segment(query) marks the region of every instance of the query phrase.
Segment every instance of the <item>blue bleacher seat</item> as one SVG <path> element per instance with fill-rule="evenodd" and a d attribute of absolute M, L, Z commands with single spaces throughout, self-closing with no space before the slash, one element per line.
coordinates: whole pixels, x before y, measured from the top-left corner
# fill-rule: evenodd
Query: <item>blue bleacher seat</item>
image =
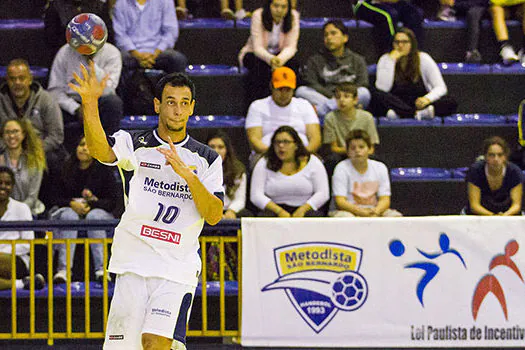
<path fill-rule="evenodd" d="M 480 64 L 458 63 L 439 63 L 438 65 L 442 74 L 491 74 L 491 65 L 485 64 Z"/>
<path fill-rule="evenodd" d="M 377 64 L 370 64 L 372 65 L 368 65 L 368 74 L 371 75 L 375 75 L 376 73 L 377 68 Z"/>
<path fill-rule="evenodd" d="M 227 65 L 217 64 L 207 65 L 203 64 L 201 65 L 189 65 L 186 69 L 186 74 L 194 76 L 198 75 L 200 76 L 204 75 L 217 76 L 231 76 L 242 75 L 247 73 L 247 69 L 245 68 L 241 70 L 239 67 Z"/>
<path fill-rule="evenodd" d="M 451 173 L 448 169 L 436 168 L 413 167 L 411 168 L 393 168 L 390 172 L 392 181 L 412 181 L 445 180 L 449 180 L 452 178 Z"/>
<path fill-rule="evenodd" d="M 49 69 L 45 67 L 30 66 L 30 70 L 34 78 L 46 78 L 48 75 Z M 7 66 L 0 66 L 0 78 L 5 78 L 7 75 Z"/>
<path fill-rule="evenodd" d="M 83 298 L 85 295 L 85 284 L 82 282 L 71 282 L 71 294 L 73 298 Z M 238 281 L 225 281 L 224 290 L 226 296 L 233 296 L 238 295 Z M 207 289 L 207 296 L 220 296 L 220 283 L 217 281 L 212 281 L 206 283 Z M 97 282 L 90 282 L 90 295 L 93 297 L 103 297 L 103 288 L 101 284 Z M 53 285 L 53 293 L 55 298 L 66 298 L 66 285 L 64 284 Z M 35 298 L 47 298 L 48 294 L 48 289 L 46 286 L 44 289 L 35 291 Z M 19 289 L 17 292 L 17 298 L 29 298 L 29 290 Z M 0 298 L 11 298 L 11 289 L 0 291 Z M 108 295 L 111 297 L 114 291 L 114 283 L 108 283 Z M 202 292 L 202 287 L 200 282 L 196 289 L 195 296 L 200 296 Z"/>
<path fill-rule="evenodd" d="M 2 19 L 0 22 L 0 30 L 9 30 L 30 29 L 44 29 L 44 23 L 42 19 Z"/>
<path fill-rule="evenodd" d="M 517 125 L 519 117 L 518 114 L 514 114 L 510 115 L 507 115 L 507 121 L 508 123 L 513 125 Z"/>
<path fill-rule="evenodd" d="M 438 126 L 442 125 L 442 118 L 438 117 L 428 120 L 417 120 L 413 118 L 409 118 L 391 119 L 384 117 L 380 117 L 378 123 L 381 126 L 397 126 L 401 127 L 410 126 Z"/>
<path fill-rule="evenodd" d="M 525 74 L 525 67 L 524 67 L 519 63 L 515 63 L 511 65 L 507 65 L 499 64 L 500 63 L 492 65 L 492 73 L 495 74 Z"/>
<path fill-rule="evenodd" d="M 219 116 L 209 115 L 207 116 L 194 116 L 189 118 L 188 125 L 189 128 L 232 128 L 236 127 L 243 128 L 245 124 L 245 116 Z M 148 129 L 156 127 L 158 123 L 158 118 L 157 114 L 152 116 L 126 116 L 121 120 L 120 127 L 123 129 L 133 130 L 134 129 Z"/>
<path fill-rule="evenodd" d="M 428 28 L 466 28 L 466 21 L 464 20 L 459 19 L 455 21 L 445 21 L 428 19 L 424 19 L 423 26 L 423 27 Z"/>
<path fill-rule="evenodd" d="M 456 114 L 444 118 L 444 125 L 503 125 L 507 125 L 507 117 L 502 115 L 486 114 Z"/>
<path fill-rule="evenodd" d="M 460 179 L 464 179 L 469 168 L 467 167 L 459 167 L 461 168 L 457 168 L 451 169 L 452 178 Z"/>
<path fill-rule="evenodd" d="M 181 29 L 205 29 L 230 28 L 234 28 L 234 20 L 227 20 L 220 18 L 196 18 L 189 20 L 180 20 L 179 23 Z"/>

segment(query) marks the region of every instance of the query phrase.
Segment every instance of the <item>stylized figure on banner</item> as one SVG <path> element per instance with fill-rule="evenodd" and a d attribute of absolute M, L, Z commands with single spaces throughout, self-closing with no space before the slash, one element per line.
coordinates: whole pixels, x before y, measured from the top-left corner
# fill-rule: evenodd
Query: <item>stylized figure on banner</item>
<path fill-rule="evenodd" d="M 418 299 L 424 308 L 423 294 L 426 287 L 436 276 L 440 269 L 440 268 L 436 263 L 425 261 L 423 262 L 417 262 L 406 265 L 405 268 L 416 268 L 425 271 L 424 275 L 422 276 L 417 285 L 416 292 Z M 428 259 L 433 260 L 445 254 L 451 254 L 456 256 L 461 262 L 466 269 L 466 264 L 460 253 L 456 250 L 450 247 L 450 241 L 448 235 L 445 233 L 441 233 L 439 240 L 441 251 L 436 253 L 428 253 L 416 248 L 419 253 L 424 257 Z M 399 257 L 403 255 L 405 251 L 405 245 L 399 240 L 393 240 L 389 246 L 390 251 L 394 256 Z"/>
<path fill-rule="evenodd" d="M 481 305 L 488 294 L 491 293 L 496 297 L 499 302 L 505 316 L 505 319 L 508 320 L 508 313 L 505 295 L 504 294 L 503 289 L 499 281 L 493 274 L 489 273 L 482 277 L 475 289 L 472 304 L 472 314 L 475 321 L 477 318 L 478 312 Z M 489 266 L 489 272 L 498 266 L 505 266 L 511 269 L 519 277 L 522 282 L 525 282 L 517 266 L 511 257 L 517 253 L 519 249 L 519 245 L 514 239 L 505 246 L 505 254 L 495 256 L 492 260 Z"/>

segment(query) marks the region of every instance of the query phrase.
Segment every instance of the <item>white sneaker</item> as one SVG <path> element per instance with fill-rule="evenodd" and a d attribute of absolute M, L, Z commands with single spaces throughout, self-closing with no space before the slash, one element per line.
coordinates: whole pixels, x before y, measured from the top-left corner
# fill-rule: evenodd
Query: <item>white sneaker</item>
<path fill-rule="evenodd" d="M 432 105 L 429 106 L 421 110 L 416 111 L 415 118 L 415 119 L 420 120 L 430 120 L 434 118 L 435 117 L 435 113 L 434 106 Z"/>
<path fill-rule="evenodd" d="M 95 277 L 96 281 L 100 283 L 101 284 L 103 283 L 104 271 L 102 270 L 98 270 L 96 271 L 95 272 Z M 110 275 L 108 271 L 107 276 L 108 283 L 112 281 Z"/>
<path fill-rule="evenodd" d="M 518 55 L 515 52 L 511 45 L 505 45 L 500 51 L 500 55 L 504 64 L 507 65 L 511 64 L 518 61 L 519 59 Z"/>
<path fill-rule="evenodd" d="M 173 340 L 171 345 L 170 350 L 186 350 L 186 346 L 182 343 L 176 340 Z"/>
<path fill-rule="evenodd" d="M 518 56 L 521 66 L 525 67 L 525 50 L 523 48 L 518 51 Z"/>
<path fill-rule="evenodd" d="M 67 280 L 67 275 L 66 270 L 59 270 L 61 271 L 57 271 L 53 278 L 53 283 L 56 284 L 65 284 Z"/>
<path fill-rule="evenodd" d="M 386 114 L 386 117 L 391 120 L 399 119 L 399 117 L 395 111 L 391 109 L 389 109 Z"/>
<path fill-rule="evenodd" d="M 236 20 L 241 20 L 249 16 L 248 12 L 244 9 L 240 9 L 236 11 L 234 17 L 235 15 Z"/>

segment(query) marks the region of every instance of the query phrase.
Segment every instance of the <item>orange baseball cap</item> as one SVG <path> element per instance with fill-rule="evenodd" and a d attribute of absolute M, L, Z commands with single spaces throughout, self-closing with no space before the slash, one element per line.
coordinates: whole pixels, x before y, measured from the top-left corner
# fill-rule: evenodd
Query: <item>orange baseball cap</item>
<path fill-rule="evenodd" d="M 274 70 L 272 74 L 272 84 L 274 88 L 288 87 L 294 89 L 296 88 L 296 76 L 295 72 L 291 69 L 287 67 L 281 67 Z"/>

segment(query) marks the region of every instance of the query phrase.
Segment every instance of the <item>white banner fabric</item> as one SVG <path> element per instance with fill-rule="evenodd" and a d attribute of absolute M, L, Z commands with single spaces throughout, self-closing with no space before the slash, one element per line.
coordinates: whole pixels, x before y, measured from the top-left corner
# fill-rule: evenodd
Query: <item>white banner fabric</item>
<path fill-rule="evenodd" d="M 525 217 L 493 217 L 449 216 L 412 218 L 284 219 L 242 218 L 242 310 L 241 341 L 243 346 L 352 347 L 456 347 L 479 346 L 488 347 L 525 346 Z"/>

